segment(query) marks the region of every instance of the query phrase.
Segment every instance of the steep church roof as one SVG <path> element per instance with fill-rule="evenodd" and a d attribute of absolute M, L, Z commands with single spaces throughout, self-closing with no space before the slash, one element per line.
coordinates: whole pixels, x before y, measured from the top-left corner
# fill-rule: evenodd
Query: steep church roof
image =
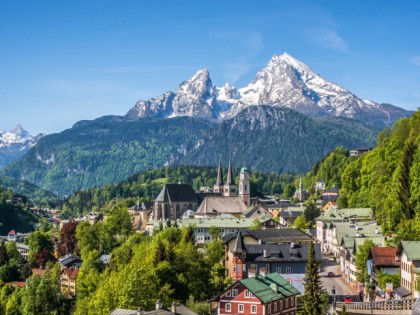
<path fill-rule="evenodd" d="M 219 162 L 218 171 L 216 184 L 214 185 L 218 186 L 223 185 L 223 174 L 220 161 Z"/>
<path fill-rule="evenodd" d="M 183 184 L 165 184 L 155 201 L 160 202 L 197 202 L 197 197 L 195 192 L 191 185 Z"/>
<path fill-rule="evenodd" d="M 225 185 L 235 185 L 234 180 L 233 182 L 232 169 L 231 164 L 229 160 L 228 172 L 226 181 Z"/>
<path fill-rule="evenodd" d="M 232 251 L 232 253 L 236 254 L 240 254 L 248 252 L 246 248 L 245 247 L 243 240 L 241 231 L 239 231 L 236 238 L 234 247 Z"/>

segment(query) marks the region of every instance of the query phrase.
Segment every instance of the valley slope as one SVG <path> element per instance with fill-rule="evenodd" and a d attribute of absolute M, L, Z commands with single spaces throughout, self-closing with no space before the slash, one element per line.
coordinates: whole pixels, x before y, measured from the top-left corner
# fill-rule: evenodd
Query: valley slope
<path fill-rule="evenodd" d="M 250 106 L 234 117 L 218 123 L 209 120 L 187 117 L 178 117 L 169 119 L 147 118 L 132 120 L 126 117 L 107 116 L 91 121 L 81 121 L 63 132 L 46 136 L 24 156 L 3 169 L 1 174 L 27 180 L 60 196 L 68 194 L 73 191 L 120 181 L 137 172 L 166 165 L 178 165 L 183 164 L 216 166 L 220 159 L 225 165 L 230 159 L 234 166 L 240 167 L 246 164 L 249 168 L 269 172 L 303 172 L 309 170 L 311 165 L 338 146 L 354 147 L 374 145 L 377 129 L 366 126 L 354 120 L 335 118 L 328 121 L 310 118 L 295 111 L 282 107 L 258 106 Z"/>

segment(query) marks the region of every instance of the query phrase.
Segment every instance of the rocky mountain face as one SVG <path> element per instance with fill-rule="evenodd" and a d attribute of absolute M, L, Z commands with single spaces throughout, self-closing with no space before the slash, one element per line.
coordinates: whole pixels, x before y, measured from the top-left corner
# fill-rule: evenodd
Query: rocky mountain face
<path fill-rule="evenodd" d="M 267 66 L 258 72 L 253 80 L 245 87 L 237 89 L 227 84 L 220 88 L 216 87 L 211 80 L 208 71 L 204 69 L 199 71 L 190 79 L 181 83 L 176 93 L 168 92 L 156 98 L 145 101 L 139 101 L 126 115 L 131 119 L 142 117 L 172 117 L 187 116 L 221 120 L 234 117 L 242 110 L 250 106 L 261 105 L 291 108 L 311 117 L 332 116 L 351 118 L 381 128 L 391 125 L 400 118 L 409 116 L 413 113 L 389 104 L 379 104 L 372 101 L 362 100 L 344 88 L 324 79 L 303 63 L 284 52 L 282 56 L 276 55 L 271 59 Z"/>
<path fill-rule="evenodd" d="M 17 124 L 16 127 L 9 131 L 0 131 L 0 168 L 11 162 L 17 159 L 22 156 L 32 147 L 45 135 L 39 134 L 35 136 L 31 136 L 26 130 L 24 130 L 20 124 Z"/>

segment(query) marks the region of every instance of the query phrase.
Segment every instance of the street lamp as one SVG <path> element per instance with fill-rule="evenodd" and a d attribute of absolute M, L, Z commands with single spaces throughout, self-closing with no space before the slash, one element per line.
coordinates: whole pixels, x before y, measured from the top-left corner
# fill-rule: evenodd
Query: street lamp
<path fill-rule="evenodd" d="M 337 295 L 335 285 L 333 285 L 331 290 L 331 294 L 333 298 L 333 308 L 335 311 L 336 305 L 336 297 Z"/>

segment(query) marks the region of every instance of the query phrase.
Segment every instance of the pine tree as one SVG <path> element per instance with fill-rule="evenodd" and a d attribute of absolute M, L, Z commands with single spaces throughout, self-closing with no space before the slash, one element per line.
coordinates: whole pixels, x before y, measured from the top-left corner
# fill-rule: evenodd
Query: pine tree
<path fill-rule="evenodd" d="M 319 315 L 323 314 L 322 309 L 323 309 L 321 300 L 322 292 L 321 279 L 320 281 L 319 270 L 320 262 L 316 259 L 315 255 L 314 246 L 311 241 L 309 248 L 309 252 L 308 261 L 306 265 L 306 272 L 304 280 L 304 293 L 303 298 L 304 315 Z"/>

